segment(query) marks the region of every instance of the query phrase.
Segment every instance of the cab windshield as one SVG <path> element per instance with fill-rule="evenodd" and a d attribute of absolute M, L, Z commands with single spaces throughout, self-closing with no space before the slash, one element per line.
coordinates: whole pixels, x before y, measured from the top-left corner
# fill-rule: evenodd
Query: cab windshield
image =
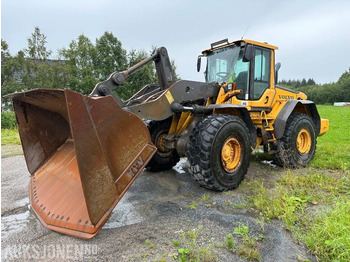
<path fill-rule="evenodd" d="M 242 59 L 244 51 L 244 49 L 237 46 L 231 46 L 214 51 L 207 56 L 206 82 L 210 83 L 211 82 L 234 82 L 238 75 L 243 72 L 247 74 L 249 70 L 249 63 L 245 63 Z"/>

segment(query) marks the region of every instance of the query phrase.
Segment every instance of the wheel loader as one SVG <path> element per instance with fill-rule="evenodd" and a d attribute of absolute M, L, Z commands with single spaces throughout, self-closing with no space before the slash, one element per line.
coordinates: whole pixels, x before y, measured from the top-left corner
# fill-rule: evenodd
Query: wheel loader
<path fill-rule="evenodd" d="M 149 57 L 124 71 L 112 73 L 107 80 L 97 84 L 90 95 L 82 95 L 71 90 L 39 89 L 13 94 L 12 98 L 25 158 L 30 175 L 30 203 L 41 222 L 51 230 L 81 238 L 88 239 L 96 235 L 102 227 L 119 201 L 144 168 L 155 171 L 171 169 L 183 156 L 188 158 L 190 174 L 201 186 L 218 191 L 235 189 L 243 179 L 248 169 L 252 150 L 262 147 L 265 152 L 273 155 L 278 166 L 293 168 L 304 167 L 312 160 L 315 153 L 317 137 L 326 133 L 329 125 L 328 120 L 320 118 L 315 104 L 307 99 L 305 94 L 278 86 L 277 82 L 280 63 L 275 63 L 276 46 L 251 40 L 239 40 L 230 42 L 226 39 L 214 43 L 198 57 L 197 68 L 200 72 L 202 59 L 206 59 L 205 82 L 180 80 L 176 82 L 166 48 L 159 48 Z M 114 92 L 133 71 L 153 60 L 159 83 L 146 85 L 125 102 Z"/>

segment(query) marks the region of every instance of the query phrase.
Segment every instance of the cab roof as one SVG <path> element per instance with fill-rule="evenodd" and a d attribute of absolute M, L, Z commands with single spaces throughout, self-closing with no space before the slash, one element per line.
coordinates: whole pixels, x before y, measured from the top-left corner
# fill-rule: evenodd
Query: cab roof
<path fill-rule="evenodd" d="M 230 43 L 229 44 L 228 39 L 224 39 L 211 44 L 211 48 L 203 51 L 202 54 L 205 54 L 222 48 L 235 45 L 239 46 L 243 46 L 246 44 L 252 44 L 256 46 L 259 46 L 270 49 L 277 50 L 278 48 L 277 46 L 271 45 L 265 42 L 261 42 L 253 40 L 245 39 L 236 40 Z"/>

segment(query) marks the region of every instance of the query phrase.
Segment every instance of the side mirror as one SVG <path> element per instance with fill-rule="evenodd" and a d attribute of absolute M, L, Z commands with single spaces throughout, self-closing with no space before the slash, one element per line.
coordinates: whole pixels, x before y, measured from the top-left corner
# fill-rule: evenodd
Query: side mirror
<path fill-rule="evenodd" d="M 254 56 L 255 52 L 255 48 L 254 46 L 249 44 L 249 45 L 246 46 L 244 52 L 243 58 L 243 62 L 249 62 Z"/>
<path fill-rule="evenodd" d="M 281 63 L 279 62 L 275 64 L 275 84 L 279 83 L 278 82 L 278 72 L 281 67 Z"/>
<path fill-rule="evenodd" d="M 200 72 L 201 64 L 201 57 L 203 57 L 203 55 L 199 55 L 197 61 L 197 72 Z"/>

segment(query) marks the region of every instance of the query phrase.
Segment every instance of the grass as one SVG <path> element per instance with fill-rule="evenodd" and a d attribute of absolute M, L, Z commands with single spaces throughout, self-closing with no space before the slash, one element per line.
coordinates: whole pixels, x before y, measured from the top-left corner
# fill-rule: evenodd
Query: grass
<path fill-rule="evenodd" d="M 250 235 L 248 226 L 243 224 L 239 224 L 239 226 L 235 227 L 233 233 L 234 234 L 239 236 L 243 238 L 243 244 L 239 246 L 238 250 L 238 254 L 243 257 L 251 261 L 255 261 L 260 260 L 260 253 L 256 246 L 256 240 L 258 239 Z"/>
<path fill-rule="evenodd" d="M 246 189 L 251 193 L 249 200 L 253 208 L 257 209 L 260 213 L 261 217 L 268 220 L 273 219 L 279 219 L 285 222 L 286 228 L 292 232 L 296 238 L 304 242 L 307 246 L 320 261 L 330 261 L 334 260 L 345 261 L 350 261 L 350 173 L 346 173 L 325 171 L 321 173 L 318 169 L 309 168 L 298 172 L 288 170 L 283 173 L 273 188 L 267 188 L 262 181 L 254 180 L 246 183 Z M 243 234 L 245 228 L 237 228 L 237 233 Z"/>
<path fill-rule="evenodd" d="M 302 232 L 300 233 L 306 236 L 300 235 L 300 238 L 313 250 L 315 255 L 321 257 L 326 260 L 350 261 L 350 205 L 349 196 L 341 198 L 334 204 L 330 210 L 321 213 L 314 217 L 309 218 L 315 220 L 309 227 L 307 232 Z"/>
<path fill-rule="evenodd" d="M 210 200 L 210 195 L 206 193 L 207 194 L 203 194 L 200 199 L 201 201 L 206 202 Z"/>
<path fill-rule="evenodd" d="M 145 242 L 145 244 L 149 246 L 150 250 L 151 249 L 155 247 L 155 243 L 154 245 L 149 239 L 146 239 Z"/>
<path fill-rule="evenodd" d="M 335 169 L 339 169 L 344 171 L 350 169 L 350 107 L 336 107 L 328 105 L 319 105 L 317 107 L 321 118 L 329 119 L 330 125 L 329 130 L 326 134 L 322 136 L 317 138 L 317 148 L 315 156 L 312 162 L 311 161 L 311 166 L 319 168 Z"/>
<path fill-rule="evenodd" d="M 244 237 L 244 236 L 248 236 L 249 229 L 248 226 L 244 225 L 245 224 L 240 224 L 239 226 L 234 228 L 233 234 L 238 235 L 240 235 Z"/>
<path fill-rule="evenodd" d="M 198 235 L 203 228 L 201 225 L 196 228 L 187 230 L 182 236 L 183 240 L 181 247 L 177 249 L 177 254 L 173 254 L 173 258 L 182 262 L 189 261 L 202 261 L 206 262 L 217 261 L 217 257 L 214 249 L 214 245 L 209 243 L 210 244 L 203 245 L 197 242 Z M 173 241 L 173 245 L 177 247 L 180 246 L 180 242 L 176 241 Z"/>
<path fill-rule="evenodd" d="M 233 253 L 237 253 L 240 256 L 250 261 L 257 261 L 261 259 L 260 253 L 256 246 L 258 246 L 256 242 L 258 238 L 253 237 L 249 232 L 249 228 L 248 226 L 241 223 L 236 227 L 234 228 L 233 232 L 228 234 L 224 237 L 225 247 L 230 251 Z M 238 242 L 235 240 L 234 236 L 240 238 Z M 237 245 L 237 242 L 241 244 Z"/>
<path fill-rule="evenodd" d="M 174 246 L 178 247 L 182 244 L 177 240 L 173 240 L 173 242 L 172 242 Z"/>
<path fill-rule="evenodd" d="M 260 254 L 258 250 L 254 248 L 250 248 L 245 246 L 241 246 L 238 251 L 238 254 L 243 257 L 251 261 L 259 261 L 260 259 Z"/>
<path fill-rule="evenodd" d="M 17 129 L 1 129 L 1 145 L 5 145 L 12 144 L 20 145 L 21 144 L 19 136 L 18 131 Z"/>
<path fill-rule="evenodd" d="M 234 239 L 232 234 L 230 233 L 231 234 L 227 234 L 224 239 L 226 246 L 230 251 L 234 252 L 235 250 L 236 242 L 235 244 L 235 239 Z"/>
<path fill-rule="evenodd" d="M 1 146 L 2 144 L 1 151 L 1 157 L 3 158 L 23 154 L 23 153 L 19 136 L 17 129 L 1 129 Z"/>
<path fill-rule="evenodd" d="M 191 203 L 192 204 L 186 206 L 187 209 L 196 209 L 197 205 L 198 207 L 198 202 L 194 201 Z"/>

